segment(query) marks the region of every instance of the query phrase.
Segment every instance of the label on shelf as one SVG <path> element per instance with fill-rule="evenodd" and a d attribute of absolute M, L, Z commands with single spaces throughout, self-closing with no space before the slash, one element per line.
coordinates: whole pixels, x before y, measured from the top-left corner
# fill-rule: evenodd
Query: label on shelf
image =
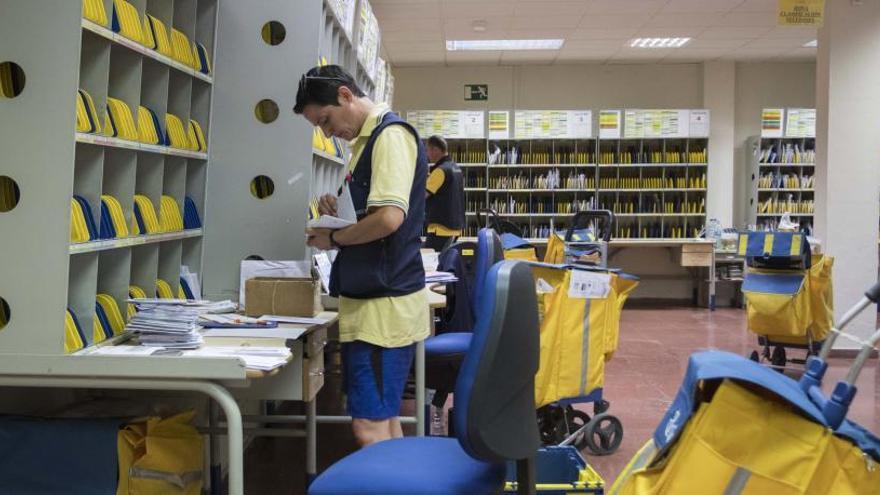
<path fill-rule="evenodd" d="M 761 125 L 761 137 L 770 138 L 778 138 L 783 136 L 783 120 L 784 108 L 766 108 L 762 110 Z"/>
<path fill-rule="evenodd" d="M 710 110 L 704 109 L 699 110 L 691 110 L 690 113 L 689 129 L 688 133 L 689 137 L 695 137 L 708 138 L 710 129 Z"/>
<path fill-rule="evenodd" d="M 599 114 L 599 139 L 619 139 L 621 136 L 621 110 L 601 110 Z"/>
<path fill-rule="evenodd" d="M 815 138 L 816 114 L 815 109 L 801 108 L 788 108 L 786 114 L 785 137 L 796 138 Z"/>
<path fill-rule="evenodd" d="M 690 110 L 679 110 L 663 109 L 641 110 L 636 109 L 624 111 L 624 138 L 629 139 L 652 138 L 682 138 L 689 137 Z"/>
<path fill-rule="evenodd" d="M 510 135 L 509 111 L 488 111 L 489 131 L 489 139 L 509 139 Z"/>
<path fill-rule="evenodd" d="M 514 134 L 516 139 L 539 139 L 543 138 L 562 139 L 584 139 L 592 137 L 592 112 L 588 110 L 580 110 L 568 111 L 560 110 L 538 111 L 523 111 L 515 111 L 514 118 Z"/>
<path fill-rule="evenodd" d="M 440 110 L 436 111 L 407 111 L 406 120 L 413 125 L 423 138 L 436 134 L 442 136 L 446 139 L 482 139 L 486 138 L 485 127 L 485 115 L 483 111 L 451 111 Z"/>

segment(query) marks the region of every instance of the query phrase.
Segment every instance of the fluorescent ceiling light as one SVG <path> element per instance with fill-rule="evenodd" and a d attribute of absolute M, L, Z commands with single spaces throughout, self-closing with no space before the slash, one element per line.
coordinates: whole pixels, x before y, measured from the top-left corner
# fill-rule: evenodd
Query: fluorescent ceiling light
<path fill-rule="evenodd" d="M 692 39 L 689 37 L 675 37 L 671 38 L 635 38 L 630 41 L 630 46 L 636 48 L 680 48 Z"/>
<path fill-rule="evenodd" d="M 803 47 L 812 48 L 817 48 L 817 40 L 813 40 L 804 44 Z"/>
<path fill-rule="evenodd" d="M 446 40 L 446 51 L 473 50 L 557 50 L 561 48 L 565 39 L 527 39 L 525 40 Z"/>

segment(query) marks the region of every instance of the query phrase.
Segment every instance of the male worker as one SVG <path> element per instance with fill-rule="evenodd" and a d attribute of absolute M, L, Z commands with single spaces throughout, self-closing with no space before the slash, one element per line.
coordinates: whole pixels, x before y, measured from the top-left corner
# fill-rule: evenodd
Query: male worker
<path fill-rule="evenodd" d="M 335 64 L 311 69 L 300 79 L 294 111 L 327 134 L 350 141 L 351 157 L 346 181 L 358 219 L 356 224 L 340 230 L 307 229 L 308 245 L 322 250 L 337 249 L 338 253 L 331 271 L 330 293 L 339 296 L 339 325 L 348 408 L 353 420 L 353 431 L 361 446 L 402 436 L 399 414 L 403 391 L 413 359 L 415 343 L 426 338 L 429 332 L 427 293 L 420 249 L 425 200 L 424 186 L 427 176 L 427 159 L 416 130 L 383 105 L 374 104 L 360 89 L 352 76 Z M 327 194 L 319 199 L 320 214 L 336 215 L 336 196 Z"/>
<path fill-rule="evenodd" d="M 465 224 L 465 205 L 463 177 L 459 167 L 448 154 L 448 146 L 444 138 L 433 134 L 427 141 L 427 153 L 429 161 L 434 164 L 427 180 L 427 202 L 426 206 L 427 226 L 427 236 L 424 247 L 440 251 L 461 234 Z"/>

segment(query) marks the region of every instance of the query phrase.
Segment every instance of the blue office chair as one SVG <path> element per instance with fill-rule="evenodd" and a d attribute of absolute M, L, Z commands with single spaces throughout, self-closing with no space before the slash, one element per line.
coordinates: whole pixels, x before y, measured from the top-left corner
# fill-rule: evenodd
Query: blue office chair
<path fill-rule="evenodd" d="M 432 403 L 436 408 L 442 408 L 455 385 L 458 369 L 472 341 L 471 329 L 457 329 L 453 331 L 438 334 L 425 340 L 426 372 L 426 386 L 436 391 Z M 474 282 L 471 287 L 469 303 L 473 314 L 477 314 L 478 302 L 486 275 L 493 265 L 503 260 L 503 251 L 500 239 L 493 229 L 483 228 L 478 233 L 474 274 Z M 454 304 L 460 304 L 464 301 L 456 300 Z"/>
<path fill-rule="evenodd" d="M 504 485 L 506 461 L 516 460 L 520 494 L 534 493 L 534 458 L 540 442 L 535 419 L 534 380 L 539 360 L 539 328 L 533 275 L 527 264 L 515 261 L 505 261 L 494 266 L 484 278 L 484 286 L 472 343 L 467 353 L 455 387 L 456 406 L 454 416 L 456 437 L 407 437 L 374 444 L 341 459 L 316 478 L 307 492 L 313 495 L 474 495 L 500 493 Z"/>

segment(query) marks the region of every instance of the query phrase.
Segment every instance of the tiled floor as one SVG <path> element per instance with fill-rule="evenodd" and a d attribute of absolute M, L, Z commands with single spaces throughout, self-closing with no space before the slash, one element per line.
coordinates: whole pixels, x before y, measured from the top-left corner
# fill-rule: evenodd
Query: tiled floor
<path fill-rule="evenodd" d="M 609 485 L 636 451 L 650 436 L 677 391 L 691 352 L 714 347 L 744 355 L 756 347 L 756 338 L 746 330 L 744 314 L 741 310 L 723 309 L 711 313 L 703 309 L 677 307 L 665 309 L 627 309 L 623 313 L 620 348 L 606 369 L 605 397 L 611 402 L 610 412 L 621 418 L 625 431 L 623 442 L 618 452 L 606 457 L 586 456 Z M 260 439 L 253 443 L 246 456 L 246 493 L 263 495 L 282 494 L 288 495 L 304 493 L 303 456 L 304 441 L 300 439 Z M 850 417 L 876 432 L 880 432 L 880 370 L 873 359 L 858 383 L 859 390 Z M 319 471 L 355 448 L 347 425 L 322 425 L 319 429 Z M 319 414 L 339 413 L 341 405 L 339 395 L 332 391 L 339 385 L 330 377 L 319 403 Z M 849 361 L 834 358 L 831 363 L 828 384 L 845 375 Z"/>

